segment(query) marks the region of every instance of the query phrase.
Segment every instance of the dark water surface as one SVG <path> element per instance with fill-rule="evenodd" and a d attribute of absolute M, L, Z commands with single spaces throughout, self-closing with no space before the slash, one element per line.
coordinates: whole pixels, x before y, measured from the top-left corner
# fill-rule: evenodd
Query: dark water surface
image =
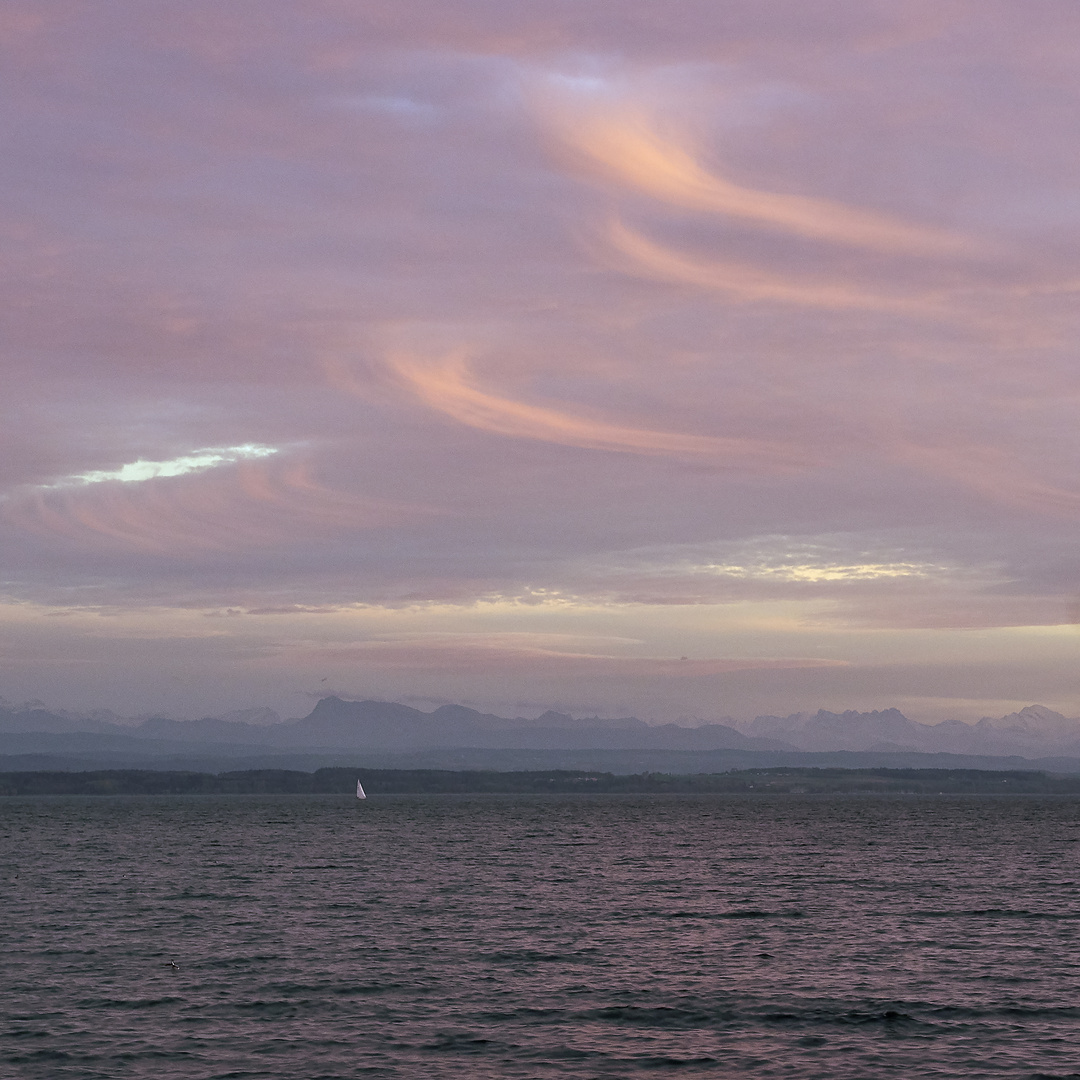
<path fill-rule="evenodd" d="M 1080 1075 L 1080 800 L 1067 798 L 653 796 L 397 796 L 358 802 L 337 797 L 46 797 L 0 800 L 0 1076 L 44 1078 L 419 1078 L 828 1077 L 1060 1077 Z"/>

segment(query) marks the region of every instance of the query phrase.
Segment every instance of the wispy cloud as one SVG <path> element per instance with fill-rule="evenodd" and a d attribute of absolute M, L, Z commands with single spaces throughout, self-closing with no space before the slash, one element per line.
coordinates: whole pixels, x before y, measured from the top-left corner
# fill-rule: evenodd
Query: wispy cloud
<path fill-rule="evenodd" d="M 588 104 L 576 107 L 564 100 L 549 102 L 542 111 L 562 145 L 572 152 L 579 167 L 617 185 L 679 208 L 721 215 L 803 238 L 900 255 L 943 256 L 970 252 L 978 248 L 971 239 L 937 228 L 908 223 L 885 215 L 811 196 L 768 191 L 737 184 L 705 166 L 686 142 L 662 135 L 655 120 L 632 106 L 601 108 Z"/>
<path fill-rule="evenodd" d="M 258 460 L 280 452 L 277 448 L 248 444 L 240 446 L 199 450 L 165 461 L 151 461 L 141 460 L 123 465 L 114 470 L 96 470 L 63 478 L 53 483 L 50 487 L 61 487 L 73 484 L 81 485 L 117 481 L 123 483 L 138 483 L 158 477 L 171 477 L 180 476 L 246 460 Z"/>
<path fill-rule="evenodd" d="M 805 468 L 810 462 L 806 453 L 769 440 L 680 433 L 618 424 L 599 417 L 582 415 L 492 393 L 475 384 L 465 354 L 459 353 L 436 362 L 422 362 L 411 356 L 395 355 L 388 362 L 397 379 L 429 407 L 465 425 L 504 436 L 536 440 L 587 449 L 708 460 L 719 466 L 791 470 Z"/>
<path fill-rule="evenodd" d="M 843 659 L 815 657 L 669 657 L 642 655 L 619 655 L 579 652 L 527 644 L 513 644 L 494 635 L 491 641 L 442 639 L 398 641 L 378 640 L 314 650 L 308 658 L 313 663 L 370 663 L 381 668 L 430 670 L 483 671 L 523 668 L 535 671 L 579 675 L 654 677 L 664 679 L 692 679 L 737 672 L 768 671 L 792 671 L 849 666 Z"/>
<path fill-rule="evenodd" d="M 602 259 L 614 268 L 626 273 L 724 294 L 737 301 L 788 304 L 835 311 L 852 310 L 890 312 L 939 318 L 956 316 L 956 311 L 932 296 L 892 296 L 869 291 L 849 281 L 822 281 L 819 275 L 802 280 L 795 276 L 773 273 L 746 263 L 713 261 L 694 257 L 653 241 L 616 219 L 612 219 L 602 234 L 607 249 L 599 248 Z"/>
<path fill-rule="evenodd" d="M 418 508 L 335 491 L 314 480 L 306 462 L 288 462 L 277 468 L 256 459 L 214 463 L 217 467 L 193 467 L 132 477 L 102 474 L 92 480 L 20 491 L 0 504 L 0 520 L 42 537 L 60 538 L 89 548 L 105 546 L 147 554 L 185 558 L 205 552 L 230 552 L 312 542 L 312 534 L 347 533 L 381 527 L 427 511 Z"/>
<path fill-rule="evenodd" d="M 1051 479 L 1046 465 L 1026 460 L 1020 448 L 1010 449 L 987 442 L 981 444 L 961 438 L 948 440 L 928 440 L 923 443 L 899 442 L 894 451 L 897 458 L 942 479 L 959 483 L 995 504 L 1030 511 L 1051 518 L 1075 520 L 1080 516 L 1080 490 Z M 1052 471 L 1060 472 L 1060 466 Z"/>

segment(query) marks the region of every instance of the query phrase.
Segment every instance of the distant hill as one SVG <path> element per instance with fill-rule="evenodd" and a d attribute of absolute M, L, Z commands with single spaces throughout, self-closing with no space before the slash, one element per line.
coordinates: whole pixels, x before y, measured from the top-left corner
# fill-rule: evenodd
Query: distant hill
<path fill-rule="evenodd" d="M 189 744 L 262 746 L 283 749 L 320 748 L 354 748 L 384 751 L 398 751 L 453 747 L 561 749 L 586 748 L 661 749 L 789 749 L 775 740 L 747 735 L 721 723 L 689 728 L 673 724 L 651 725 L 632 717 L 612 719 L 591 718 L 579 720 L 552 710 L 533 720 L 504 718 L 458 705 L 443 705 L 429 714 L 399 703 L 375 701 L 345 701 L 337 697 L 326 697 L 306 717 L 278 723 L 254 723 L 232 718 L 208 718 L 184 721 L 155 716 L 133 726 L 30 709 L 0 713 L 0 733 L 86 733 Z"/>
<path fill-rule="evenodd" d="M 784 749 L 776 740 L 747 735 L 721 723 L 686 729 L 673 724 L 651 725 L 632 717 L 613 720 L 587 719 L 575 721 L 570 716 L 549 711 L 535 720 L 509 719 L 455 705 L 443 705 L 429 714 L 401 704 L 373 701 L 345 701 L 335 696 L 321 699 L 308 717 L 265 729 L 265 744 L 281 747 L 328 746 L 397 751 L 460 747 L 499 749 L 664 749 L 707 750 L 730 749 Z"/>
<path fill-rule="evenodd" d="M 102 734 L 131 734 L 132 728 L 118 723 L 113 719 L 105 719 L 97 715 L 80 715 L 49 711 L 42 705 L 36 704 L 15 706 L 0 705 L 0 733 L 25 733 L 34 732 L 63 733 L 92 732 Z"/>
<path fill-rule="evenodd" d="M 40 704 L 0 707 L 0 769 L 146 767 L 213 769 L 219 767 L 321 767 L 358 760 L 413 767 L 520 768 L 605 767 L 617 772 L 677 768 L 695 772 L 694 758 L 714 769 L 809 764 L 879 767 L 1017 768 L 1029 765 L 1071 772 L 1080 758 L 1080 723 L 1037 704 L 1004 717 L 967 724 L 954 720 L 935 725 L 917 724 L 895 709 L 866 712 L 800 712 L 785 717 L 761 716 L 738 726 L 712 722 L 695 727 L 646 723 L 634 717 L 577 719 L 551 710 L 534 719 L 507 718 L 457 705 L 444 705 L 429 713 L 395 702 L 351 701 L 332 696 L 319 701 L 308 716 L 283 722 L 269 710 L 253 710 L 184 722 L 160 716 L 129 723 L 105 713 L 86 716 L 50 711 Z"/>
<path fill-rule="evenodd" d="M 740 727 L 746 734 L 779 740 L 795 748 L 818 752 L 838 750 L 976 754 L 983 755 L 1049 755 L 1080 756 L 1080 720 L 1070 719 L 1043 706 L 1033 705 L 1001 718 L 984 718 L 974 725 L 950 719 L 932 726 L 913 722 L 896 709 L 867 712 L 850 711 L 838 714 L 825 711 L 796 713 L 786 717 L 760 716 Z"/>
<path fill-rule="evenodd" d="M 845 769 L 777 768 L 744 770 L 717 774 L 622 774 L 576 770 L 545 770 L 539 771 L 363 770 L 363 781 L 369 797 L 409 794 L 522 794 L 528 795 L 630 793 L 734 794 L 755 797 L 815 794 L 903 794 L 1080 795 L 1080 776 L 1054 777 L 1038 771 L 991 771 L 948 769 Z M 246 770 L 218 773 L 153 770 L 107 770 L 88 772 L 0 772 L 0 796 L 72 794 L 76 795 L 291 794 L 337 795 L 352 801 L 357 769 L 325 768 L 312 772 L 277 769 Z M 366 804 L 358 812 L 371 812 Z"/>

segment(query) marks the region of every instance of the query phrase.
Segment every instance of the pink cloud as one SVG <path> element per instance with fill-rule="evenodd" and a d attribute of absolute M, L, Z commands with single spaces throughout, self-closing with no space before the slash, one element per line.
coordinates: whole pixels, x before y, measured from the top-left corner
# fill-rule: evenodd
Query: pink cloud
<path fill-rule="evenodd" d="M 738 438 L 666 431 L 623 425 L 596 416 L 588 417 L 492 393 L 474 384 L 465 356 L 457 355 L 435 363 L 424 363 L 410 357 L 392 357 L 389 362 L 393 375 L 426 405 L 470 427 L 500 435 L 562 444 L 579 448 L 708 460 L 719 466 L 749 466 L 764 471 L 800 469 L 807 465 L 807 453 L 760 439 Z"/>
<path fill-rule="evenodd" d="M 660 133 L 655 122 L 626 106 L 616 110 L 572 109 L 560 103 L 560 107 L 548 111 L 561 144 L 573 151 L 572 163 L 615 183 L 681 209 L 716 214 L 807 239 L 901 255 L 944 256 L 960 254 L 978 247 L 971 240 L 942 230 L 896 220 L 874 212 L 807 195 L 765 191 L 741 185 L 704 166 L 694 152 L 676 140 Z"/>

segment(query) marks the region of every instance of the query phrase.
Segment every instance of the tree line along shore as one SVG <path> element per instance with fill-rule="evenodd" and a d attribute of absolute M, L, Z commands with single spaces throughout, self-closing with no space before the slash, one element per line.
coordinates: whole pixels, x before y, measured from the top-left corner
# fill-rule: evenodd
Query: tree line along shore
<path fill-rule="evenodd" d="M 1060 776 L 1038 771 L 997 771 L 954 769 L 865 769 L 776 767 L 707 774 L 640 773 L 627 775 L 579 770 L 512 771 L 325 768 L 310 772 L 286 770 L 251 770 L 215 773 L 147 770 L 37 771 L 0 773 L 0 796 L 55 795 L 148 795 L 353 794 L 358 777 L 369 795 L 460 793 L 465 794 L 528 794 L 557 792 L 632 793 L 831 794 L 858 793 L 927 794 L 1013 794 L 1080 795 L 1080 776 Z"/>

